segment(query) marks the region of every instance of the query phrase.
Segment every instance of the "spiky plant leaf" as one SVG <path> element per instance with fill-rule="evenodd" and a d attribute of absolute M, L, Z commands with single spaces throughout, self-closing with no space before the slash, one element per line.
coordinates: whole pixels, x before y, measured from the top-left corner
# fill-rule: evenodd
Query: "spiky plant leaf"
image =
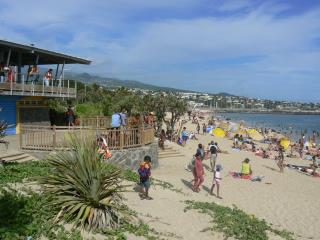
<path fill-rule="evenodd" d="M 122 200 L 120 192 L 124 190 L 124 186 L 120 185 L 120 181 L 121 171 L 116 169 L 104 173 L 101 161 L 97 158 L 95 145 L 93 141 L 93 136 L 86 136 L 86 138 L 79 138 L 75 135 L 70 135 L 68 140 L 73 151 L 62 151 L 48 158 L 48 162 L 53 169 L 51 173 L 40 180 L 45 185 L 44 190 L 54 196 L 52 204 L 61 208 L 60 211 L 56 217 L 56 221 L 63 221 L 72 222 L 79 226 L 89 230 L 103 228 L 116 228 L 120 222 L 120 218 L 126 215 L 126 209 L 122 204 Z"/>

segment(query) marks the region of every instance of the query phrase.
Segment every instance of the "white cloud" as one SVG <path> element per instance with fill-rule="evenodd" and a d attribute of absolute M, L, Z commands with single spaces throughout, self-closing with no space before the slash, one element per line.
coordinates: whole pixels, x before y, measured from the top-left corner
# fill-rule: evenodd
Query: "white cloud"
<path fill-rule="evenodd" d="M 259 5 L 246 0 L 238 1 L 204 1 L 188 0 L 171 1 L 167 0 L 159 1 L 142 0 L 92 1 L 77 0 L 63 1 L 17 1 L 1 0 L 4 8 L 0 9 L 0 32 L 9 40 L 28 43 L 33 42 L 40 46 L 84 57 L 91 57 L 94 61 L 91 68 L 79 66 L 78 69 L 116 76 L 121 78 L 142 80 L 157 84 L 201 90 L 208 90 L 212 87 L 212 91 L 231 91 L 236 85 L 244 95 L 259 94 L 263 97 L 275 96 L 264 89 L 259 90 L 259 86 L 271 89 L 275 84 L 285 82 L 298 92 L 305 91 L 314 92 L 304 82 L 312 85 L 320 74 L 319 58 L 320 48 L 313 42 L 320 37 L 320 8 L 311 11 L 289 16 L 277 17 L 280 13 L 293 7 L 289 5 L 266 2 Z M 236 12 L 235 14 L 215 15 L 211 10 L 223 12 Z M 318 98 L 314 93 L 310 98 Z"/>

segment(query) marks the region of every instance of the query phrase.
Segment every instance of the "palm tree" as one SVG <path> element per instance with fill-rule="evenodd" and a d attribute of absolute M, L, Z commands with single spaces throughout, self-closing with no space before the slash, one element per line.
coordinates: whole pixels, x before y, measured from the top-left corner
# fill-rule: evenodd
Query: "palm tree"
<path fill-rule="evenodd" d="M 52 202 L 53 206 L 57 206 L 60 210 L 56 218 L 57 222 L 61 221 L 72 222 L 76 225 L 89 230 L 94 229 L 111 228 L 115 228 L 119 226 L 120 219 L 126 215 L 126 209 L 122 204 L 120 192 L 123 191 L 124 186 L 120 185 L 120 170 L 115 169 L 107 172 L 103 171 L 102 162 L 97 157 L 95 144 L 92 137 L 78 138 L 74 135 L 70 135 L 69 141 L 73 150 L 57 152 L 56 154 L 49 157 L 48 161 L 52 168 L 52 172 L 48 175 L 42 178 L 41 181 L 44 185 L 44 190 L 52 195 L 54 200 Z"/>

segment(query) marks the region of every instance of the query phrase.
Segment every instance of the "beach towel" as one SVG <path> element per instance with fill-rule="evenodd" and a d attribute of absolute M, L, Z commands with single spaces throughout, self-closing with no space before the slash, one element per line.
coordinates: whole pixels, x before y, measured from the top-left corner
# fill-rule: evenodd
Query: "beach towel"
<path fill-rule="evenodd" d="M 251 175 L 246 176 L 242 176 L 241 173 L 237 172 L 229 172 L 229 175 L 236 179 L 240 179 L 251 180 Z"/>
<path fill-rule="evenodd" d="M 252 180 L 250 181 L 255 182 L 260 182 L 266 177 L 264 176 L 255 176 L 253 177 L 250 175 L 243 177 L 245 176 L 241 176 L 241 173 L 237 172 L 229 172 L 229 175 L 236 179 Z"/>
<path fill-rule="evenodd" d="M 232 151 L 238 152 L 242 151 L 238 148 L 232 148 Z"/>
<path fill-rule="evenodd" d="M 294 165 L 290 164 L 287 164 L 287 167 L 290 169 L 295 170 L 299 172 L 308 176 L 319 177 L 320 177 L 320 173 L 317 173 L 317 172 L 313 175 L 310 174 L 314 171 L 309 167 L 303 166 Z"/>

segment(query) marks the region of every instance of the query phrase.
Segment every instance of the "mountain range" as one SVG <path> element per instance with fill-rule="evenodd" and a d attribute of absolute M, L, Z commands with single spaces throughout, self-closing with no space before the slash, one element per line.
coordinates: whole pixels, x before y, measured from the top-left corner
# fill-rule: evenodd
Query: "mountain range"
<path fill-rule="evenodd" d="M 148 90 L 156 91 L 173 92 L 185 92 L 200 93 L 200 92 L 189 90 L 180 89 L 168 87 L 163 87 L 150 84 L 143 83 L 139 81 L 133 80 L 122 80 L 115 78 L 96 76 L 98 75 L 92 75 L 88 73 L 84 73 L 66 72 L 65 75 L 65 79 L 70 79 L 80 81 L 87 84 L 97 83 L 101 86 L 112 89 L 119 88 L 119 87 L 134 88 Z M 220 93 L 216 93 L 216 95 L 227 96 L 234 96 L 228 93 L 222 92 Z"/>
<path fill-rule="evenodd" d="M 156 91 L 175 92 L 196 92 L 194 91 L 186 90 L 167 87 L 156 86 L 154 85 L 148 84 L 133 80 L 121 80 L 116 78 L 104 77 L 88 74 L 90 73 L 79 73 L 67 72 L 69 73 L 65 73 L 65 79 L 71 79 L 83 82 L 84 83 L 89 84 L 96 83 L 101 86 L 108 88 L 113 89 L 121 87 L 132 88 L 136 88 L 140 89 Z"/>

